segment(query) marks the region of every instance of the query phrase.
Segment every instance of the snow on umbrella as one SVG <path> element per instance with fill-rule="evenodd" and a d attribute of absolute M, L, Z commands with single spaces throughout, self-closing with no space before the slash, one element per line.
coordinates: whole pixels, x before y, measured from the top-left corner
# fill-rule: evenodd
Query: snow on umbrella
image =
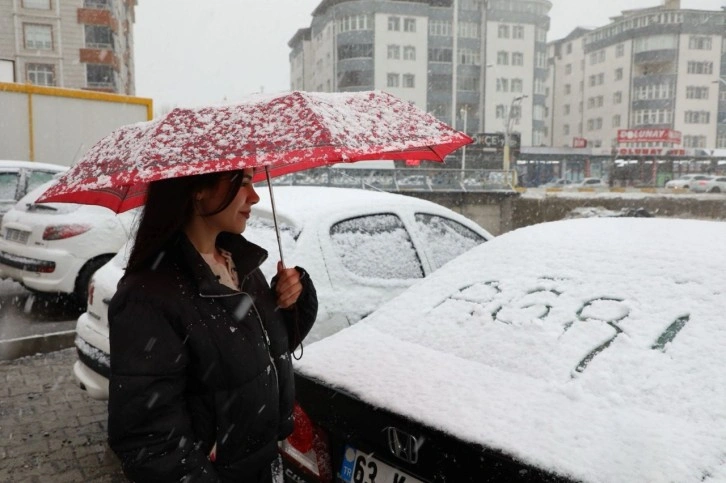
<path fill-rule="evenodd" d="M 342 93 L 295 92 L 282 94 L 253 96 L 238 104 L 174 110 L 156 120 L 124 126 L 115 130 L 96 144 L 40 198 L 39 202 L 67 202 L 102 205 L 119 213 L 143 205 L 148 183 L 168 178 L 250 168 L 266 168 L 256 170 L 254 181 L 323 165 L 374 159 L 443 161 L 446 155 L 473 140 L 408 102 L 381 91 Z"/>

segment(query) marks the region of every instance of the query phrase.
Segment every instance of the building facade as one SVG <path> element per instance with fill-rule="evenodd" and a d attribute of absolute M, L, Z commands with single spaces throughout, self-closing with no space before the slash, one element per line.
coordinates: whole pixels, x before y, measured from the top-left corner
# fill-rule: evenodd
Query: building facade
<path fill-rule="evenodd" d="M 381 89 L 414 103 L 443 121 L 471 134 L 483 132 L 519 132 L 524 145 L 539 144 L 546 140 L 546 123 L 547 35 L 551 2 L 545 0 L 323 0 L 314 11 L 311 26 L 299 30 L 289 42 L 291 85 L 292 90 L 336 92 Z"/>
<path fill-rule="evenodd" d="M 13 78 L 3 80 L 47 86 L 93 90 L 130 95 L 134 95 L 133 29 L 135 0 L 0 0 L 0 71 Z"/>
<path fill-rule="evenodd" d="M 726 11 L 702 11 L 681 9 L 679 0 L 666 0 L 662 6 L 625 11 L 605 26 L 593 29 L 577 29 L 565 38 L 548 44 L 549 70 L 547 79 L 549 116 L 547 120 L 548 144 L 557 147 L 578 147 L 585 145 L 617 150 L 622 155 L 655 155 L 692 149 L 711 149 L 726 148 Z M 618 139 L 619 129 L 648 134 L 665 133 L 661 137 L 644 135 L 628 139 Z"/>

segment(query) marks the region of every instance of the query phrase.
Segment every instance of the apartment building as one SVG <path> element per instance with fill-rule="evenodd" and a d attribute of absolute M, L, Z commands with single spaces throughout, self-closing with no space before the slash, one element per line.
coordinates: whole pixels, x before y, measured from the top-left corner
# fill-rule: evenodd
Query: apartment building
<path fill-rule="evenodd" d="M 469 133 L 506 131 L 509 119 L 511 131 L 521 133 L 522 145 L 540 144 L 546 141 L 546 123 L 547 35 L 551 2 L 543 0 L 323 0 L 314 11 L 310 26 L 297 31 L 289 42 L 291 89 L 296 90 L 339 92 L 381 89 L 414 103 L 443 121 Z"/>
<path fill-rule="evenodd" d="M 548 45 L 549 69 L 547 84 L 550 89 L 547 104 L 550 108 L 547 122 L 548 144 L 557 147 L 579 147 L 585 144 L 592 147 L 615 148 L 623 155 L 655 155 L 698 148 L 705 149 L 726 148 L 726 11 L 681 10 L 679 0 L 666 0 L 662 6 L 624 11 L 605 26 L 593 29 L 578 28 L 569 35 Z M 618 139 L 618 130 L 636 130 L 645 135 Z"/>
<path fill-rule="evenodd" d="M 29 83 L 39 85 L 92 90 L 130 95 L 134 95 L 133 29 L 134 9 L 138 0 L 0 0 L 0 72 L 12 82 Z"/>

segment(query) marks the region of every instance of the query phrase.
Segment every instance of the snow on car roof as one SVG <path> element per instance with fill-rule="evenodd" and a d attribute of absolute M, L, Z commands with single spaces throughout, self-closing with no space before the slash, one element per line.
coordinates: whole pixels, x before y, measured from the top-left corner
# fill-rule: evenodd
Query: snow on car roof
<path fill-rule="evenodd" d="M 61 172 L 70 169 L 66 166 L 58 165 L 49 163 L 35 162 L 19 160 L 0 160 L 0 168 L 8 168 L 17 169 L 21 168 L 42 169 L 46 169 L 52 171 L 56 171 Z"/>
<path fill-rule="evenodd" d="M 292 226 L 300 228 L 321 215 L 323 211 L 327 214 L 350 213 L 363 207 L 371 210 L 375 210 L 380 207 L 401 206 L 412 204 L 419 206 L 426 206 L 431 212 L 440 212 L 444 209 L 441 205 L 425 200 L 403 195 L 380 191 L 347 188 L 304 186 L 279 186 L 273 185 L 273 193 L 278 219 Z M 253 207 L 252 216 L 262 215 L 267 217 L 271 211 L 269 189 L 265 183 L 259 183 L 255 187 L 257 193 L 260 197 L 260 202 Z M 455 214 L 450 215 L 458 219 L 464 219 Z"/>
<path fill-rule="evenodd" d="M 589 218 L 539 224 L 505 234 L 462 255 L 353 326 L 307 347 L 303 359 L 295 363 L 298 371 L 357 396 L 372 405 L 383 407 L 463 439 L 501 450 L 527 462 L 585 482 L 644 481 L 655 482 L 726 481 L 726 409 L 726 326 L 724 322 L 726 222 L 648 218 Z M 691 263 L 694 254 L 706 256 L 709 263 Z"/>

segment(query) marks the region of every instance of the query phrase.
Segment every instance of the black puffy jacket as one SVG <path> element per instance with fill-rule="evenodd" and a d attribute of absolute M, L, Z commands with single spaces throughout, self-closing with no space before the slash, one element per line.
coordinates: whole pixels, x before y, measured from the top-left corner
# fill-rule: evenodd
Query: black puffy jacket
<path fill-rule="evenodd" d="M 111 370 L 109 393 L 109 444 L 121 459 L 125 475 L 134 481 L 257 481 L 259 473 L 267 471 L 277 452 L 277 442 L 291 433 L 294 388 L 291 353 L 311 328 L 317 312 L 317 299 L 314 286 L 302 269 L 303 292 L 295 305 L 288 310 L 276 309 L 275 297 L 258 266 L 267 258 L 267 252 L 238 235 L 221 233 L 216 244 L 232 253 L 242 288 L 239 292 L 220 284 L 186 236 L 181 234 L 170 242 L 153 269 L 129 274 L 122 278 L 109 307 Z M 207 456 L 216 442 L 216 460 L 213 464 Z"/>

